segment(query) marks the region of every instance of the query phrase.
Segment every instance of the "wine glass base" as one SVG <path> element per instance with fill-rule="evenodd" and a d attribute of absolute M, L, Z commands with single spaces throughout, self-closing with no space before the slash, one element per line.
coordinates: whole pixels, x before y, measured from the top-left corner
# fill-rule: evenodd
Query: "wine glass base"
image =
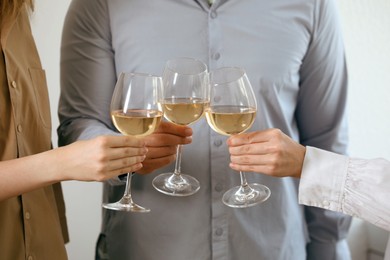
<path fill-rule="evenodd" d="M 197 179 L 191 176 L 184 174 L 165 173 L 159 175 L 153 179 L 152 184 L 155 189 L 160 192 L 167 195 L 174 196 L 189 196 L 194 194 L 200 189 L 200 185 Z"/>
<path fill-rule="evenodd" d="M 150 212 L 150 209 L 142 207 L 134 203 L 127 204 L 119 203 L 121 202 L 117 202 L 113 203 L 107 203 L 102 205 L 102 207 L 107 209 L 119 211 L 133 212 L 140 213 L 145 213 Z"/>
<path fill-rule="evenodd" d="M 227 191 L 223 196 L 222 200 L 224 204 L 230 207 L 235 208 L 245 208 L 254 206 L 261 203 L 265 201 L 270 197 L 271 193 L 270 189 L 262 184 L 252 183 L 244 188 L 240 186 L 235 187 Z"/>

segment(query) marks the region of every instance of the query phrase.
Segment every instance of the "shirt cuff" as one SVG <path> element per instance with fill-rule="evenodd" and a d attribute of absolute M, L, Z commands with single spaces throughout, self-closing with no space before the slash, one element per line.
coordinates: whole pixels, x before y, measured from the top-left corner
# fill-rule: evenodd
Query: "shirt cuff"
<path fill-rule="evenodd" d="M 128 174 L 122 174 L 124 175 L 120 175 L 107 180 L 107 183 L 111 185 L 112 186 L 120 186 L 125 184 L 126 182 L 127 176 L 124 176 Z"/>
<path fill-rule="evenodd" d="M 335 211 L 340 211 L 342 203 L 342 196 L 348 169 L 348 157 L 312 147 L 308 146 L 306 150 L 299 187 L 299 203 L 310 206 L 318 207 Z"/>

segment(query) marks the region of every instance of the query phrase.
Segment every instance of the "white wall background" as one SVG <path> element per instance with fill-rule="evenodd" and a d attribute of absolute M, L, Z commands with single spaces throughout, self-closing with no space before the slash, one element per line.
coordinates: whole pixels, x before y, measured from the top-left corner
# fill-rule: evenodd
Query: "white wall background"
<path fill-rule="evenodd" d="M 390 41 L 390 0 L 340 0 L 339 5 L 342 18 L 350 77 L 349 104 L 350 138 L 350 155 L 366 158 L 383 157 L 390 160 L 390 121 L 389 117 L 390 105 L 390 48 L 387 47 Z M 69 260 L 94 259 L 94 247 L 100 227 L 101 197 L 102 188 L 100 183 L 84 183 L 71 181 L 63 183 L 71 241 L 67 246 Z M 32 18 L 32 25 L 43 66 L 46 71 L 51 102 L 51 109 L 53 121 L 53 142 L 56 147 L 57 141 L 56 129 L 58 125 L 57 108 L 59 93 L 59 52 L 62 26 L 64 17 L 70 0 L 55 1 L 51 0 L 36 0 L 36 11 Z M 353 260 L 365 259 L 367 245 L 374 253 L 383 251 L 387 237 L 387 233 L 377 228 L 357 220 L 350 236 L 351 246 L 354 250 Z M 369 259 L 382 259 L 373 257 Z"/>

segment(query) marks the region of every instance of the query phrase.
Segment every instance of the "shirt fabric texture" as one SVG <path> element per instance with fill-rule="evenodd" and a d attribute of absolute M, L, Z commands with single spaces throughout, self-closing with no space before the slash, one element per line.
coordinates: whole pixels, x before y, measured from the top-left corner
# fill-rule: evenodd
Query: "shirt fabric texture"
<path fill-rule="evenodd" d="M 254 89 L 258 104 L 257 118 L 250 131 L 276 127 L 301 143 L 345 154 L 347 145 L 346 109 L 347 71 L 344 56 L 343 42 L 336 5 L 333 0 L 279 0 L 275 1 L 255 0 L 216 0 L 211 7 L 206 1 L 78 0 L 73 0 L 68 11 L 64 27 L 61 54 L 61 94 L 59 106 L 60 126 L 58 130 L 60 146 L 82 139 L 89 139 L 102 134 L 117 134 L 110 118 L 110 102 L 117 76 L 122 72 L 141 72 L 161 75 L 165 61 L 177 57 L 192 57 L 204 61 L 210 70 L 226 66 L 237 66 L 245 69 Z M 130 214 L 103 209 L 103 222 L 97 247 L 98 259 L 298 259 L 349 259 L 348 247 L 345 239 L 351 218 L 342 214 L 298 205 L 298 181 L 292 178 L 279 179 L 252 173 L 247 174 L 248 181 L 262 183 L 268 186 L 272 193 L 268 201 L 258 206 L 245 209 L 231 209 L 221 202 L 222 195 L 228 189 L 240 183 L 239 174 L 229 168 L 229 155 L 225 137 L 210 130 L 204 118 L 193 124 L 193 143 L 183 147 L 181 171 L 197 178 L 201 185 L 199 192 L 189 197 L 170 197 L 155 191 L 150 182 L 157 174 L 173 170 L 173 164 L 148 175 L 133 177 L 133 196 L 138 203 L 152 208 L 149 214 Z M 124 186 L 105 182 L 102 202 L 116 202 L 123 194 Z"/>
<path fill-rule="evenodd" d="M 45 77 L 31 31 L 27 9 L 24 6 L 15 20 L 6 20 L 1 30 L 0 91 L 0 157 L 2 161 L 14 159 L 38 153 L 51 149 L 51 122 L 49 102 Z M 8 260 L 35 259 L 67 259 L 64 242 L 69 240 L 66 225 L 64 204 L 60 184 L 55 184 L 4 200 L 0 202 L 0 259 Z"/>
<path fill-rule="evenodd" d="M 307 147 L 304 161 L 299 189 L 299 203 L 306 205 L 318 207 L 340 212 L 360 218 L 386 230 L 390 231 L 390 203 L 389 199 L 390 175 L 390 162 L 382 158 L 369 159 L 353 158 L 333 153 L 312 147 Z M 390 259 L 390 255 L 388 251 L 386 259 Z M 386 250 L 390 250 L 389 243 Z"/>

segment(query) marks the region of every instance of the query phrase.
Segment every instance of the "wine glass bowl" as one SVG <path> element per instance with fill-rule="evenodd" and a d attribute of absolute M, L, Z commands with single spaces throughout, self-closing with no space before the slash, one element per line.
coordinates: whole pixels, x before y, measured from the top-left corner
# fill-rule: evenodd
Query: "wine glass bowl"
<path fill-rule="evenodd" d="M 210 72 L 210 103 L 206 113 L 206 118 L 208 123 L 213 130 L 220 134 L 228 136 L 242 133 L 249 129 L 253 124 L 255 120 L 257 109 L 257 104 L 254 93 L 246 73 L 242 68 L 232 67 L 225 67 Z M 269 198 L 270 192 L 269 188 L 261 184 L 254 183 L 248 184 L 244 173 L 240 172 L 241 185 L 230 189 L 223 196 L 222 200 L 225 205 L 236 208 L 243 208 L 253 206 L 265 201 Z"/>
<path fill-rule="evenodd" d="M 121 133 L 125 135 L 141 137 L 146 136 L 154 132 L 159 125 L 162 119 L 162 112 L 157 110 L 132 110 L 130 109 L 126 111 L 113 111 L 111 114 L 113 122 L 115 126 Z"/>
<path fill-rule="evenodd" d="M 205 110 L 208 106 L 209 102 L 209 85 L 207 67 L 204 63 L 198 60 L 190 58 L 178 58 L 167 61 L 162 77 L 163 81 L 163 89 L 161 105 L 164 112 L 164 117 L 170 122 L 179 125 L 189 125 L 200 119 L 204 114 Z M 182 145 L 178 145 L 177 150 L 175 168 L 173 172 L 163 173 L 155 177 L 152 182 L 155 189 L 167 195 L 176 196 L 188 196 L 197 192 L 200 187 L 199 181 L 195 178 L 181 172 L 181 155 Z"/>
<path fill-rule="evenodd" d="M 210 111 L 206 113 L 206 117 L 208 121 L 211 128 L 218 133 L 224 135 L 230 136 L 236 134 L 242 133 L 251 127 L 254 121 L 256 113 L 256 109 L 251 107 L 231 106 L 214 106 Z"/>
<path fill-rule="evenodd" d="M 169 121 L 175 124 L 182 125 L 188 125 L 196 121 L 201 118 L 204 113 L 205 109 L 209 102 L 199 98 L 194 98 L 167 98 L 163 100 L 162 105 L 164 113 L 164 117 Z"/>
<path fill-rule="evenodd" d="M 162 85 L 162 81 L 161 77 L 140 73 L 121 73 L 118 78 L 111 101 L 111 115 L 112 121 L 117 130 L 124 135 L 133 136 L 139 138 L 152 134 L 158 127 L 162 120 L 163 114 L 159 103 L 160 99 Z M 123 196 L 119 201 L 112 203 L 104 203 L 103 207 L 107 209 L 122 211 L 139 212 L 148 212 L 151 210 L 134 203 L 131 193 L 131 178 L 134 173 L 128 173 L 127 175 L 125 191 Z"/>

